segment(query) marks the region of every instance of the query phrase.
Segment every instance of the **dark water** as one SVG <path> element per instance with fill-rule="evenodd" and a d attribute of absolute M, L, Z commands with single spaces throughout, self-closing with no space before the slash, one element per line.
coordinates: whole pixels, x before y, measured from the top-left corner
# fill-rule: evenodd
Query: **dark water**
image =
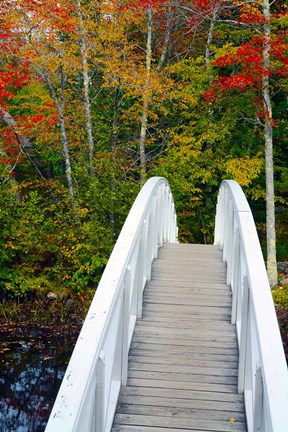
<path fill-rule="evenodd" d="M 50 413 L 58 390 L 74 346 L 76 337 L 65 337 L 59 333 L 52 332 L 48 327 L 39 329 L 14 327 L 0 331 L 1 344 L 0 349 L 0 432 L 43 432 Z"/>

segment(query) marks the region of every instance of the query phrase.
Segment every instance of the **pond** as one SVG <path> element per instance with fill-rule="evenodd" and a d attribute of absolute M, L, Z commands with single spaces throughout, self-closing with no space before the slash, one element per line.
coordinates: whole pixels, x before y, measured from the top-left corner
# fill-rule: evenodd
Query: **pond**
<path fill-rule="evenodd" d="M 70 339 L 66 340 L 60 335 L 52 335 L 49 329 L 41 328 L 41 331 L 30 328 L 23 329 L 10 327 L 0 332 L 1 342 L 1 347 L 0 351 L 1 357 L 0 398 L 0 432 L 39 432 L 44 430 L 73 348 L 74 343 Z"/>
<path fill-rule="evenodd" d="M 14 325 L 1 323 L 0 328 L 1 345 L 0 353 L 0 432 L 40 432 L 44 431 L 55 399 L 76 341 L 79 328 L 68 332 L 51 326 L 31 327 L 27 323 Z"/>

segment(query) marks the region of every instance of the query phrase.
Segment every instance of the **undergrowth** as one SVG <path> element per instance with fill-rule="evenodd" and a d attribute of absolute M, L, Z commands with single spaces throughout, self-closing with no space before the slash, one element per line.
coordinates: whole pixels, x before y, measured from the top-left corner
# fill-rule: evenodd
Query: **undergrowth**
<path fill-rule="evenodd" d="M 284 280 L 287 280 L 287 274 L 285 278 L 281 277 L 277 288 L 275 288 L 272 292 L 276 310 L 281 335 L 285 353 L 287 362 L 288 364 L 288 283 L 283 283 Z"/>

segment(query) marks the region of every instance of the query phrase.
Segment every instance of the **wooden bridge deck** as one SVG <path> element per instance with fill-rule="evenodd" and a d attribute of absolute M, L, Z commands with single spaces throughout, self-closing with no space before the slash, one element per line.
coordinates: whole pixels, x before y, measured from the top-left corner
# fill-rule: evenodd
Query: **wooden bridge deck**
<path fill-rule="evenodd" d="M 166 244 L 159 251 L 159 258 L 153 263 L 152 278 L 144 291 L 143 318 L 137 322 L 130 350 L 127 387 L 122 387 L 112 430 L 114 432 L 174 432 L 203 431 L 224 432 L 229 431 L 247 432 L 243 397 L 237 393 L 238 362 L 238 353 L 235 326 L 230 323 L 231 315 L 231 292 L 226 283 L 226 270 L 221 258 L 221 251 L 215 246 L 175 244 Z"/>

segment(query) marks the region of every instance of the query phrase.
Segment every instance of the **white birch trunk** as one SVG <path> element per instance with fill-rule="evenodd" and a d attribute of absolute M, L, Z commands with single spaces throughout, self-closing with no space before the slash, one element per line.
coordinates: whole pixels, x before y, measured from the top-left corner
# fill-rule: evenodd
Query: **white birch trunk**
<path fill-rule="evenodd" d="M 267 268 L 268 276 L 271 287 L 276 286 L 277 284 L 277 272 L 276 249 L 275 215 L 274 186 L 273 148 L 273 139 L 272 112 L 269 81 L 270 57 L 269 53 L 270 49 L 271 30 L 270 23 L 270 7 L 269 0 L 263 0 L 263 14 L 266 21 L 264 25 L 264 37 L 265 39 L 263 49 L 263 63 L 264 71 L 262 79 L 262 92 L 265 118 L 264 116 L 265 156 L 266 184 L 266 228 L 267 250 Z"/>
<path fill-rule="evenodd" d="M 93 132 L 91 110 L 91 106 L 89 94 L 89 88 L 90 80 L 89 75 L 88 56 L 86 43 L 85 36 L 85 32 L 81 8 L 81 0 L 78 0 L 77 5 L 77 10 L 79 22 L 80 38 L 80 43 L 82 63 L 83 85 L 84 101 L 84 105 L 86 121 L 86 129 L 87 137 L 89 152 L 89 173 L 92 177 L 94 174 L 94 161 L 93 163 L 94 155 L 94 145 Z"/>
<path fill-rule="evenodd" d="M 146 55 L 146 78 L 144 84 L 142 100 L 142 113 L 140 135 L 139 143 L 140 163 L 140 180 L 141 184 L 144 184 L 146 180 L 146 162 L 147 164 L 146 155 L 146 142 L 148 122 L 148 110 L 150 99 L 150 89 L 149 91 L 152 56 L 152 12 L 151 8 L 147 8 L 147 32 Z"/>
<path fill-rule="evenodd" d="M 56 105 L 57 109 L 61 135 L 63 154 L 65 165 L 65 172 L 67 181 L 68 189 L 71 200 L 71 205 L 75 220 L 80 224 L 80 219 L 77 212 L 76 202 L 73 183 L 72 176 L 72 171 L 69 150 L 69 143 L 66 131 L 64 112 L 65 102 L 65 96 L 64 92 L 65 84 L 64 74 L 61 65 L 59 69 L 60 87 L 60 101 L 58 98 L 54 88 L 49 78 L 47 71 L 40 69 L 39 68 L 39 72 L 42 76 L 47 84 L 51 95 Z"/>

